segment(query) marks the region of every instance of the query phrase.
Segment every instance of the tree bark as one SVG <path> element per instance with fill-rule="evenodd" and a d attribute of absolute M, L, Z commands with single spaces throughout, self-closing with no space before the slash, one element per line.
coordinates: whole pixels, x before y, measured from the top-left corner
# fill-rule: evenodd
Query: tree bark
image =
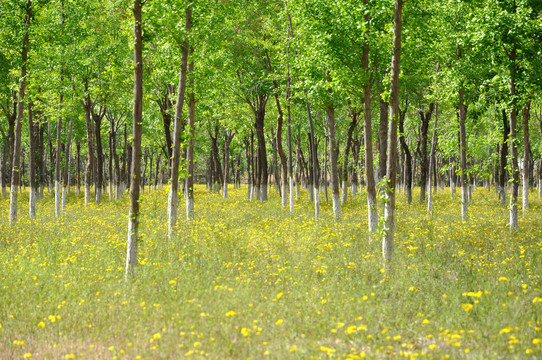
<path fill-rule="evenodd" d="M 366 38 L 363 45 L 362 62 L 362 68 L 366 75 L 365 83 L 363 87 L 364 119 L 364 134 L 365 156 L 365 179 L 367 195 L 368 211 L 368 229 L 371 234 L 376 231 L 378 224 L 378 218 L 376 192 L 375 178 L 373 160 L 372 131 L 371 84 L 372 73 L 370 75 L 369 60 L 369 40 Z M 365 16 L 366 25 L 369 30 L 370 18 L 368 12 Z M 368 1 L 364 0 L 364 4 L 368 7 Z M 368 37 L 368 29 L 365 36 Z M 395 147 L 395 152 L 398 150 Z"/>
<path fill-rule="evenodd" d="M 460 161 L 460 181 L 462 189 L 462 205 L 461 207 L 462 221 L 467 221 L 468 217 L 468 179 L 467 170 L 466 147 L 466 132 L 465 128 L 466 112 L 466 108 L 464 102 L 464 97 L 463 84 L 461 84 L 459 90 L 459 102 L 458 107 L 459 125 L 459 129 Z"/>
<path fill-rule="evenodd" d="M 400 110 L 399 119 L 399 139 L 401 148 L 405 156 L 404 168 L 405 167 L 403 184 L 404 186 L 404 190 L 407 195 L 408 204 L 411 204 L 412 200 L 412 181 L 413 177 L 412 170 L 412 156 L 408 145 L 405 139 L 404 132 L 404 123 L 408 107 L 408 103 L 404 110 Z"/>
<path fill-rule="evenodd" d="M 382 246 L 385 263 L 391 261 L 394 248 L 395 220 L 395 198 L 397 151 L 397 128 L 399 120 L 399 79 L 400 65 L 401 43 L 402 15 L 403 0 L 395 0 L 394 19 L 393 52 L 391 70 L 391 82 L 390 101 L 391 109 L 388 138 L 387 159 L 386 173 L 387 185 L 385 188 L 385 199 L 384 218 L 385 224 L 383 241 Z"/>
<path fill-rule="evenodd" d="M 39 191 L 37 179 L 37 160 L 39 156 L 37 152 L 39 137 L 39 122 L 33 121 L 33 107 L 32 102 L 28 102 L 28 112 L 29 138 L 29 146 L 30 144 L 29 153 L 29 169 L 30 183 L 29 206 L 29 218 L 32 219 L 36 216 L 36 199 L 39 194 Z"/>
<path fill-rule="evenodd" d="M 14 141 L 12 161 L 11 189 L 10 196 L 10 214 L 9 221 L 11 225 L 17 222 L 17 216 L 18 194 L 20 182 L 20 174 L 21 170 L 20 165 L 21 143 L 22 123 L 24 112 L 24 101 L 26 85 L 27 61 L 29 42 L 29 28 L 32 15 L 32 4 L 31 0 L 27 0 L 26 4 L 24 26 L 24 32 L 23 45 L 21 55 L 22 64 L 20 73 L 17 106 L 17 112 L 14 135 Z"/>
<path fill-rule="evenodd" d="M 335 220 L 341 220 L 341 207 L 339 189 L 338 158 L 338 150 L 336 141 L 335 128 L 335 107 L 331 104 L 327 106 L 327 125 L 329 133 L 329 149 L 330 169 L 330 173 L 332 193 L 332 203 L 334 216 Z"/>
<path fill-rule="evenodd" d="M 133 31 L 134 41 L 134 91 L 133 114 L 133 130 L 132 134 L 133 141 L 130 183 L 130 203 L 128 227 L 127 255 L 126 262 L 126 277 L 133 275 L 137 264 L 138 252 L 138 244 L 139 240 L 138 236 L 139 224 L 139 191 L 141 160 L 142 115 L 143 105 L 143 67 L 142 44 L 142 5 L 141 0 L 134 0 L 133 12 L 134 16 L 134 27 Z"/>
<path fill-rule="evenodd" d="M 425 200 L 427 188 L 427 182 L 430 175 L 429 161 L 427 151 L 428 132 L 430 119 L 431 119 L 434 108 L 434 103 L 430 103 L 428 111 L 424 112 L 422 111 L 419 112 L 421 120 L 420 133 L 420 137 L 419 141 L 420 145 L 420 187 L 420 203 L 423 203 Z"/>
<path fill-rule="evenodd" d="M 64 210 L 66 205 L 67 200 L 67 196 L 69 181 L 69 172 L 71 148 L 72 135 L 73 119 L 73 115 L 70 119 L 69 128 L 68 138 L 66 146 L 65 155 L 65 161 L 63 178 L 62 195 L 62 210 Z"/>
<path fill-rule="evenodd" d="M 386 154 L 387 148 L 388 124 L 389 108 L 389 103 L 380 98 L 380 113 L 379 136 L 379 179 L 382 180 L 385 176 L 386 172 L 387 152 Z"/>
<path fill-rule="evenodd" d="M 344 151 L 343 156 L 341 175 L 342 181 L 342 198 L 341 200 L 342 204 L 346 203 L 348 195 L 348 175 L 349 155 L 352 145 L 352 140 L 354 131 L 357 126 L 357 122 L 359 114 L 356 110 L 353 110 L 350 115 L 351 117 L 351 121 L 348 129 Z"/>
<path fill-rule="evenodd" d="M 431 151 L 429 161 L 429 168 L 428 185 L 427 190 L 428 188 L 428 202 L 427 213 L 430 214 L 432 209 L 433 203 L 433 195 L 431 179 L 431 173 L 434 167 L 435 169 L 435 186 L 437 182 L 436 169 L 436 161 L 435 157 L 437 138 L 438 111 L 438 102 L 435 105 L 435 120 L 434 124 L 432 140 L 431 145 Z M 435 188 L 436 191 L 436 185 Z"/>
<path fill-rule="evenodd" d="M 85 170 L 85 207 L 90 203 L 90 197 L 93 174 L 94 164 L 94 137 L 93 126 L 91 118 L 91 111 L 92 103 L 90 97 L 88 93 L 88 83 L 85 83 L 85 91 L 87 92 L 87 96 L 83 102 L 83 106 L 85 111 L 85 116 L 87 143 L 87 162 Z"/>
<path fill-rule="evenodd" d="M 181 121 L 182 113 L 185 97 L 188 58 L 189 52 L 189 46 L 188 39 L 184 39 L 181 49 L 181 64 L 177 94 L 177 98 L 174 119 L 174 130 L 173 149 L 171 165 L 171 182 L 168 200 L 168 237 L 171 241 L 174 234 L 177 221 L 179 178 L 180 146 L 181 136 Z M 186 8 L 185 17 L 185 29 L 188 33 L 192 26 L 192 2 L 191 0 Z"/>
<path fill-rule="evenodd" d="M 511 174 L 512 179 L 510 193 L 510 229 L 512 230 L 518 226 L 518 201 L 520 177 L 518 163 L 518 154 L 516 142 L 517 134 L 516 135 L 517 115 L 518 111 L 516 107 L 516 89 L 515 84 L 516 66 L 515 62 L 517 49 L 514 47 L 510 53 L 509 57 L 511 62 L 510 73 L 510 82 L 509 82 L 511 101 L 511 110 L 509 119 L 510 123 L 510 131 L 509 140 L 511 156 L 510 160 Z"/>
<path fill-rule="evenodd" d="M 188 66 L 189 80 L 188 108 L 188 119 L 187 123 L 188 131 L 188 145 L 186 155 L 187 159 L 186 160 L 187 171 L 186 178 L 186 215 L 187 219 L 194 219 L 194 149 L 195 127 L 195 105 L 194 82 L 194 64 L 193 59 Z"/>
<path fill-rule="evenodd" d="M 524 216 L 529 206 L 529 183 L 531 163 L 530 158 L 531 149 L 530 148 L 529 132 L 530 110 L 531 100 L 528 100 L 522 108 L 523 132 L 523 143 L 524 147 L 523 164 L 523 173 L 522 196 L 522 205 L 523 214 Z"/>
<path fill-rule="evenodd" d="M 99 112 L 95 112 L 94 103 L 90 108 L 93 121 L 95 138 L 96 150 L 96 165 L 95 194 L 95 204 L 100 204 L 103 185 L 104 174 L 103 170 L 104 166 L 103 150 L 101 136 L 101 126 L 103 118 L 106 112 L 106 106 L 100 106 Z"/>

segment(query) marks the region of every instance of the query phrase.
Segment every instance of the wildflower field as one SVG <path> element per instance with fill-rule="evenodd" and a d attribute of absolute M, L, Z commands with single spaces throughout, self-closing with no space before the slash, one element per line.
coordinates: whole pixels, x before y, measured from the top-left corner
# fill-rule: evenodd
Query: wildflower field
<path fill-rule="evenodd" d="M 331 205 L 322 198 L 322 218 L 316 223 L 305 192 L 292 215 L 280 206 L 280 199 L 272 194 L 265 204 L 246 202 L 246 189 L 230 190 L 228 199 L 196 188 L 196 220 L 189 223 L 182 219 L 175 241 L 167 241 L 167 188 L 142 195 L 140 261 L 134 281 L 124 284 L 128 198 L 85 208 L 82 198 L 72 194 L 63 216 L 55 219 L 52 194 L 38 202 L 38 218 L 32 223 L 26 217 L 28 194 L 20 196 L 20 221 L 11 228 L 8 223 L 9 199 L 0 199 L 0 359 L 168 359 L 191 358 L 232 359 L 352 359 L 407 358 L 529 359 L 542 358 L 542 205 L 532 193 L 530 207 L 513 234 L 507 227 L 508 209 L 500 206 L 495 193 L 481 188 L 475 190 L 468 223 L 461 222 L 459 193 L 452 200 L 448 190 L 436 194 L 433 215 L 426 215 L 426 205 L 406 203 L 405 197 L 399 194 L 395 257 L 390 267 L 383 269 L 380 238 L 367 236 L 367 206 L 364 194 L 349 201 L 343 208 L 342 222 L 333 221 Z"/>

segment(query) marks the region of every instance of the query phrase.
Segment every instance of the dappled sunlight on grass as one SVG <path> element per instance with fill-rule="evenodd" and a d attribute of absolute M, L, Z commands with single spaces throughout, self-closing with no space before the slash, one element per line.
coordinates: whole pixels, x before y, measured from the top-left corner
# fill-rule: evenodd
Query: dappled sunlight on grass
<path fill-rule="evenodd" d="M 343 220 L 335 224 L 330 203 L 322 199 L 321 220 L 314 221 L 312 205 L 304 191 L 293 216 L 280 206 L 280 198 L 272 192 L 266 204 L 246 202 L 246 188 L 230 191 L 227 200 L 200 187 L 196 189 L 196 218 L 189 223 L 181 215 L 174 241 L 167 240 L 167 189 L 142 195 L 141 242 L 136 278 L 126 286 L 124 282 L 128 199 L 84 207 L 82 198 L 71 195 L 64 215 L 56 220 L 51 194 L 38 202 L 38 219 L 30 222 L 26 215 L 28 195 L 20 196 L 20 221 L 10 229 L 8 223 L 9 199 L 0 199 L 0 351 L 8 358 L 31 358 L 143 359 L 197 357 L 218 359 L 271 358 L 382 358 L 411 357 L 448 358 L 542 357 L 542 232 L 541 203 L 535 199 L 514 233 L 507 228 L 508 210 L 500 207 L 495 194 L 479 187 L 475 192 L 468 223 L 461 222 L 459 194 L 450 200 L 449 191 L 437 192 L 433 215 L 427 216 L 425 203 L 408 205 L 402 193 L 398 197 L 396 249 L 392 266 L 383 270 L 380 238 L 367 233 L 367 209 L 365 193 L 350 200 L 343 208 Z"/>

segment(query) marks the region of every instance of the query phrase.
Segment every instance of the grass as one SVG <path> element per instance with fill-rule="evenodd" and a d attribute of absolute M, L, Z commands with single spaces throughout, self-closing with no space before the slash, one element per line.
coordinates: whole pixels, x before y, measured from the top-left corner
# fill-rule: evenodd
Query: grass
<path fill-rule="evenodd" d="M 407 205 L 403 195 L 399 195 L 395 254 L 392 266 L 384 271 L 379 237 L 369 238 L 367 231 L 367 207 L 364 195 L 351 199 L 343 208 L 342 222 L 333 222 L 331 206 L 322 198 L 322 218 L 315 223 L 312 208 L 304 191 L 293 216 L 280 206 L 280 199 L 272 194 L 266 204 L 250 203 L 245 200 L 246 189 L 230 190 L 228 200 L 196 188 L 196 220 L 191 223 L 181 220 L 175 241 L 167 241 L 166 189 L 142 195 L 140 260 L 135 281 L 124 284 L 128 198 L 84 209 L 83 199 L 72 194 L 62 218 L 55 218 L 52 194 L 38 202 L 38 218 L 32 222 L 26 218 L 28 194 L 20 196 L 20 221 L 11 228 L 8 223 L 9 199 L 0 199 L 0 356 L 5 359 L 31 358 L 36 359 L 171 359 L 186 358 L 237 359 L 339 359 L 416 357 L 461 359 L 510 358 L 532 359 L 542 357 L 542 204 L 531 194 L 531 207 L 513 234 L 507 228 L 508 210 L 499 206 L 495 193 L 480 188 L 475 191 L 468 223 L 461 222 L 459 193 L 451 200 L 448 191 L 436 193 L 434 213 L 427 217 L 424 204 Z"/>

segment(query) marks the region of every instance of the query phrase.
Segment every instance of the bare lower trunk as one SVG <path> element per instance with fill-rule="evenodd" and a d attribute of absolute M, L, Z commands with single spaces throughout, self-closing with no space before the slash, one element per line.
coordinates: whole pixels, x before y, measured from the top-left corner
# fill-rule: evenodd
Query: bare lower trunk
<path fill-rule="evenodd" d="M 181 131 L 181 119 L 185 97 L 188 60 L 189 47 L 187 38 L 182 45 L 181 56 L 181 66 L 180 70 L 174 121 L 173 156 L 171 162 L 171 182 L 168 200 L 168 238 L 171 240 L 174 234 L 177 221 L 178 201 L 179 174 Z M 185 16 L 186 17 L 185 28 L 188 33 L 191 27 L 192 6 L 187 6 Z"/>
<path fill-rule="evenodd" d="M 510 229 L 512 230 L 518 226 L 518 201 L 520 177 L 518 163 L 518 153 L 516 143 L 517 136 L 516 132 L 517 116 L 516 101 L 515 97 L 516 93 L 515 84 L 515 70 L 516 50 L 514 47 L 509 56 L 512 63 L 510 70 L 510 94 L 512 98 L 510 117 L 509 119 L 510 123 L 510 132 L 509 143 L 511 156 L 510 161 L 511 174 L 510 205 Z"/>
<path fill-rule="evenodd" d="M 391 84 L 390 101 L 391 109 L 388 138 L 388 158 L 386 170 L 387 185 L 385 191 L 386 197 L 384 211 L 384 223 L 385 225 L 382 246 L 384 261 L 387 262 L 391 261 L 394 248 L 395 220 L 395 196 L 396 174 L 397 150 L 397 131 L 399 116 L 399 80 L 400 62 L 401 42 L 402 10 L 403 0 L 396 0 L 394 12 L 394 32 L 393 51 L 391 71 Z"/>
<path fill-rule="evenodd" d="M 530 110 L 530 100 L 522 107 L 523 131 L 524 154 L 523 161 L 523 166 L 522 203 L 523 214 L 524 216 L 529 206 L 529 187 L 530 165 L 530 152 L 529 130 Z"/>
<path fill-rule="evenodd" d="M 134 36 L 134 94 L 133 109 L 132 156 L 130 176 L 130 202 L 128 226 L 126 269 L 126 279 L 135 272 L 135 268 L 137 264 L 139 239 L 138 235 L 139 225 L 139 209 L 140 207 L 139 198 L 141 171 L 141 148 L 142 126 L 143 96 L 143 67 L 142 44 L 142 5 L 139 0 L 135 0 L 133 8 L 134 18 L 134 28 L 133 32 Z"/>
<path fill-rule="evenodd" d="M 32 5 L 31 0 L 27 0 L 26 5 L 26 13 L 24 23 L 26 29 L 23 41 L 23 47 L 21 55 L 22 63 L 20 75 L 17 105 L 17 111 L 14 135 L 15 136 L 13 149 L 11 183 L 10 204 L 10 215 L 9 220 L 10 224 L 14 224 L 17 220 L 18 193 L 19 189 L 21 166 L 20 168 L 21 142 L 22 124 L 24 108 L 24 102 L 26 83 L 27 66 L 26 64 L 27 60 L 29 36 L 28 26 L 29 26 L 31 18 L 31 9 Z"/>

